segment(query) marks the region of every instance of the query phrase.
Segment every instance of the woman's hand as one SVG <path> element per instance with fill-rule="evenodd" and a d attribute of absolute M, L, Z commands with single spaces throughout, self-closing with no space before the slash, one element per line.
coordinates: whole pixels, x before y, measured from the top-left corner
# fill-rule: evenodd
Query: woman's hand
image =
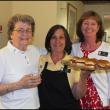
<path fill-rule="evenodd" d="M 82 79 L 87 79 L 93 71 L 91 70 L 81 70 L 81 76 L 80 74 L 81 78 Z"/>
<path fill-rule="evenodd" d="M 37 76 L 33 75 L 26 75 L 19 81 L 19 85 L 20 84 L 22 88 L 31 88 L 35 87 L 41 83 L 41 79 L 40 75 L 35 75 Z"/>
<path fill-rule="evenodd" d="M 74 86 L 72 90 L 73 94 L 76 99 L 80 99 L 81 98 L 85 95 L 87 88 L 86 83 L 87 85 L 87 79 L 93 71 L 83 70 L 81 70 L 80 79 L 78 83 L 74 84 Z"/>
<path fill-rule="evenodd" d="M 41 83 L 41 79 L 40 75 L 32 76 L 34 75 L 25 75 L 20 81 L 7 84 L 0 84 L 0 95 L 3 95 L 13 91 L 25 88 L 31 88 L 35 87 Z"/>

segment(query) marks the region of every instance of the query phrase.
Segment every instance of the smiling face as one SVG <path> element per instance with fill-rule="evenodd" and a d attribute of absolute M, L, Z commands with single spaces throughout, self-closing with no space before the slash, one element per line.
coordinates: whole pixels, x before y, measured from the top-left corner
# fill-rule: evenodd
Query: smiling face
<path fill-rule="evenodd" d="M 15 47 L 21 50 L 26 50 L 27 46 L 30 42 L 32 38 L 32 29 L 31 25 L 30 25 L 26 23 L 21 22 L 17 22 L 15 25 L 14 29 L 11 35 L 12 42 Z"/>
<path fill-rule="evenodd" d="M 64 52 L 65 44 L 65 40 L 64 31 L 61 29 L 57 29 L 53 35 L 50 41 L 51 51 L 52 52 L 59 53 L 60 52 Z"/>
<path fill-rule="evenodd" d="M 92 18 L 87 18 L 89 19 L 85 19 L 82 23 L 81 29 L 84 36 L 86 40 L 89 39 L 96 39 L 96 35 L 99 29 L 99 26 L 96 20 Z"/>

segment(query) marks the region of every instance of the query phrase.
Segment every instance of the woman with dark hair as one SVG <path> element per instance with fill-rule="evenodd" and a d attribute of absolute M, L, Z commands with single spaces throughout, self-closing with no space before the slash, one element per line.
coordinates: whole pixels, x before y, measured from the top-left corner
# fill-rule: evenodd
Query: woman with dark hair
<path fill-rule="evenodd" d="M 48 53 L 47 55 L 42 55 L 40 58 L 39 68 L 42 74 L 41 73 L 42 82 L 38 87 L 39 92 L 40 104 L 41 105 L 40 107 L 41 109 L 45 109 L 66 108 L 66 109 L 73 108 L 80 108 L 79 100 L 84 94 L 86 90 L 86 81 L 89 73 L 87 72 L 89 71 L 81 71 L 81 74 L 72 69 L 70 69 L 67 65 L 63 65 L 61 62 L 61 61 L 70 57 L 70 55 L 72 47 L 72 43 L 69 37 L 67 30 L 61 25 L 53 25 L 55 26 L 51 27 L 47 34 L 45 41 L 45 48 L 47 49 Z"/>
<path fill-rule="evenodd" d="M 110 48 L 109 44 L 102 41 L 104 34 L 104 30 L 101 18 L 95 11 L 87 11 L 82 15 L 77 23 L 77 30 L 76 28 L 77 35 L 79 39 L 79 43 L 73 44 L 72 47 L 72 55 L 81 57 L 85 57 L 98 59 L 102 59 L 110 61 Z M 96 74 L 91 74 L 87 81 L 87 88 L 86 95 L 80 100 L 82 109 L 101 109 L 108 108 L 109 104 L 108 93 L 108 78 L 105 70 L 97 70 L 92 72 Z"/>

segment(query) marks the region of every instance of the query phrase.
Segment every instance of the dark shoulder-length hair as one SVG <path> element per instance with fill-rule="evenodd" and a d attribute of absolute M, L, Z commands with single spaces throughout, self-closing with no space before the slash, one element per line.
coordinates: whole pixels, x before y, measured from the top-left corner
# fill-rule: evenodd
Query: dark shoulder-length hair
<path fill-rule="evenodd" d="M 49 53 L 50 51 L 51 53 L 50 41 L 53 35 L 58 29 L 62 29 L 64 31 L 64 35 L 66 40 L 65 42 L 66 42 L 64 50 L 66 53 L 70 54 L 72 49 L 72 43 L 69 36 L 67 29 L 65 29 L 65 27 L 61 25 L 57 25 L 59 24 L 52 26 L 49 30 L 46 36 L 45 41 L 45 47 Z"/>
<path fill-rule="evenodd" d="M 96 35 L 96 42 L 101 41 L 102 41 L 104 34 L 104 29 L 103 25 L 102 20 L 99 14 L 94 11 L 90 10 L 84 13 L 83 14 L 80 18 L 78 22 L 77 23 L 76 31 L 78 38 L 79 36 L 79 41 L 82 42 L 84 42 L 85 38 L 84 40 L 84 36 L 81 30 L 81 27 L 84 20 L 89 18 L 93 18 L 95 21 L 96 19 L 96 21 L 98 24 L 99 25 L 99 29 Z"/>

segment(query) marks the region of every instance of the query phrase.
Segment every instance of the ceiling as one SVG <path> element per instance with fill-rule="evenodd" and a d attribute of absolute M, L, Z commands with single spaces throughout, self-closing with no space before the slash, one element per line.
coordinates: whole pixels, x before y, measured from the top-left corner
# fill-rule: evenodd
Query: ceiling
<path fill-rule="evenodd" d="M 105 4 L 110 3 L 110 0 L 80 0 L 85 4 Z"/>

